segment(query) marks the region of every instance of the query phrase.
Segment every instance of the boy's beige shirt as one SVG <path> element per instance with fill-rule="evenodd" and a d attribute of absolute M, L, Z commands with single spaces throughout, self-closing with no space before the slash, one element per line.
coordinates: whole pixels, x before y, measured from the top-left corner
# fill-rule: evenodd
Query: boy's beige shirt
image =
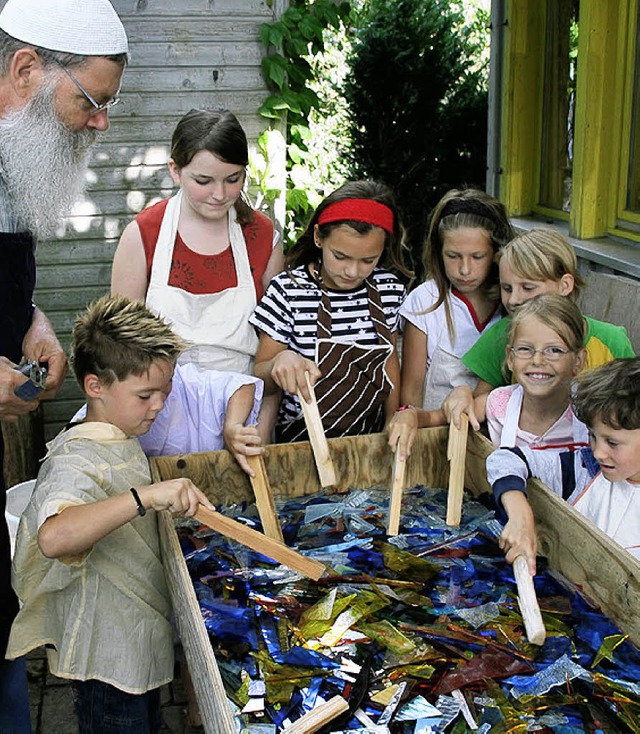
<path fill-rule="evenodd" d="M 70 559 L 47 559 L 37 545 L 37 530 L 46 520 L 66 507 L 101 500 L 151 483 L 148 463 L 137 439 L 128 437 L 119 429 L 109 423 L 83 423 L 62 432 L 48 446 L 49 451 L 40 472 L 32 501 L 22 517 L 18 532 L 13 571 L 13 585 L 23 605 L 11 630 L 7 657 L 15 658 L 38 646 L 48 645 L 50 671 L 59 677 L 80 680 L 98 679 L 129 693 L 139 694 L 163 685 L 173 678 L 173 633 L 170 621 L 170 603 L 161 562 L 156 512 L 151 511 L 112 532 L 81 557 Z"/>

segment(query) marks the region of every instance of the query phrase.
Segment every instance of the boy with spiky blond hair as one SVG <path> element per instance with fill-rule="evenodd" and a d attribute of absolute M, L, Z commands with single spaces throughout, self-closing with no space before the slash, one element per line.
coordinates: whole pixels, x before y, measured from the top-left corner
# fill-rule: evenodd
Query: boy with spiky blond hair
<path fill-rule="evenodd" d="M 149 429 L 169 394 L 176 360 L 184 345 L 179 337 L 142 303 L 119 296 L 100 298 L 77 318 L 73 334 L 72 366 L 87 398 L 87 420 L 68 427 L 50 443 L 31 502 L 22 519 L 17 539 L 13 584 L 23 605 L 10 632 L 9 657 L 17 657 L 38 646 L 46 645 L 52 674 L 73 680 L 80 732 L 106 731 L 104 722 L 111 721 L 111 731 L 138 733 L 161 730 L 159 688 L 173 677 L 173 632 L 170 620 L 170 604 L 161 562 L 156 512 L 165 509 L 176 515 L 194 515 L 199 503 L 213 507 L 188 478 L 152 483 L 148 463 L 137 439 Z"/>

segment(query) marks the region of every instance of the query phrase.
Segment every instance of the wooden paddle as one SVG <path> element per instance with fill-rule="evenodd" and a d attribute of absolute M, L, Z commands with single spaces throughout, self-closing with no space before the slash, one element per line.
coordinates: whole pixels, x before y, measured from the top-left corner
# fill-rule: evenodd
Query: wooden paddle
<path fill-rule="evenodd" d="M 450 462 L 450 467 L 446 524 L 457 527 L 460 525 L 464 488 L 466 449 L 468 433 L 468 417 L 465 413 L 460 416 L 460 429 L 452 422 L 449 427 L 449 435 L 447 451 L 447 457 Z"/>
<path fill-rule="evenodd" d="M 272 491 L 266 470 L 264 459 L 262 455 L 256 456 L 246 456 L 250 468 L 255 472 L 255 477 L 250 477 L 250 481 L 255 494 L 256 504 L 262 524 L 264 534 L 268 537 L 280 543 L 284 543 L 281 527 L 278 518 Z"/>
<path fill-rule="evenodd" d="M 336 695 L 327 701 L 314 708 L 289 726 L 283 730 L 288 734 L 312 734 L 318 731 L 324 726 L 340 715 L 348 711 L 349 705 L 345 699 L 340 695 Z"/>
<path fill-rule="evenodd" d="M 532 644 L 542 645 L 547 637 L 539 606 L 532 577 L 529 571 L 527 560 L 524 555 L 520 555 L 513 561 L 513 569 L 518 591 L 518 600 L 528 639 Z"/>
<path fill-rule="evenodd" d="M 312 402 L 308 404 L 299 391 L 298 394 L 317 469 L 322 488 L 334 487 L 336 483 L 336 475 L 334 466 L 330 455 L 329 448 L 318 407 L 313 387 L 310 381 L 309 373 L 305 372 L 307 386 L 312 398 Z"/>
<path fill-rule="evenodd" d="M 400 452 L 397 445 L 396 447 L 391 478 L 391 487 L 389 512 L 387 532 L 388 536 L 396 536 L 399 532 L 399 525 L 401 510 L 401 506 L 405 482 L 406 457 L 400 457 Z"/>
<path fill-rule="evenodd" d="M 216 531 L 241 543 L 258 552 L 263 554 L 316 581 L 328 570 L 326 566 L 318 561 L 306 557 L 285 545 L 273 539 L 215 511 L 211 511 L 203 505 L 199 505 L 198 509 L 194 516 L 198 521 Z"/>

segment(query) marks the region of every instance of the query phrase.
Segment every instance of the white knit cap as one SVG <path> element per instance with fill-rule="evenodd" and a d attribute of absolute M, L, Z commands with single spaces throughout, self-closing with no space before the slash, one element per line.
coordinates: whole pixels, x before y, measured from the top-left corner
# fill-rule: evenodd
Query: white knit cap
<path fill-rule="evenodd" d="M 8 0 L 0 15 L 0 28 L 10 36 L 27 44 L 51 50 L 80 55 L 103 56 L 129 52 L 125 28 L 109 0 Z"/>

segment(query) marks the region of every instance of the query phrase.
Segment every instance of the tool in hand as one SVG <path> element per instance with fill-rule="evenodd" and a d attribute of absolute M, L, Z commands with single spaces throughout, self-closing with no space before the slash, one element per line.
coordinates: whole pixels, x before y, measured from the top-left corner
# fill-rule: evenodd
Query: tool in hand
<path fill-rule="evenodd" d="M 271 488 L 267 473 L 263 456 L 260 455 L 256 456 L 246 456 L 250 468 L 255 472 L 255 477 L 250 477 L 250 481 L 254 492 L 257 508 L 265 535 L 280 543 L 284 543 L 282 531 L 278 518 Z"/>
<path fill-rule="evenodd" d="M 313 401 L 309 403 L 298 393 L 312 449 L 322 488 L 334 487 L 336 483 L 336 475 L 334 466 L 330 455 L 329 448 L 318 407 L 313 387 L 310 381 L 309 373 L 305 372 L 307 386 Z"/>
<path fill-rule="evenodd" d="M 15 395 L 25 401 L 30 401 L 37 397 L 45 388 L 47 372 L 47 366 L 39 364 L 37 361 L 31 361 L 14 368 L 27 377 L 27 380 L 13 390 Z"/>
<path fill-rule="evenodd" d="M 396 444 L 396 450 L 394 454 L 394 458 L 391 479 L 391 487 L 388 522 L 387 532 L 388 536 L 398 536 L 402 499 L 404 488 L 404 482 L 406 463 L 406 457 L 401 457 L 400 452 Z"/>
<path fill-rule="evenodd" d="M 452 526 L 459 527 L 461 519 L 462 506 L 464 490 L 465 464 L 467 439 L 468 435 L 468 417 L 465 413 L 460 416 L 460 428 L 457 428 L 452 421 L 449 427 L 449 435 L 447 451 L 447 457 L 450 462 L 446 524 Z"/>
<path fill-rule="evenodd" d="M 532 577 L 529 571 L 527 560 L 524 555 L 520 555 L 513 561 L 513 569 L 518 591 L 518 600 L 525 627 L 527 637 L 532 644 L 542 645 L 547 637 L 539 606 Z"/>
<path fill-rule="evenodd" d="M 218 532 L 241 543 L 258 552 L 263 554 L 316 581 L 328 570 L 326 566 L 318 561 L 308 558 L 291 548 L 271 538 L 215 511 L 210 510 L 203 505 L 199 505 L 194 517 L 200 522 Z"/>

